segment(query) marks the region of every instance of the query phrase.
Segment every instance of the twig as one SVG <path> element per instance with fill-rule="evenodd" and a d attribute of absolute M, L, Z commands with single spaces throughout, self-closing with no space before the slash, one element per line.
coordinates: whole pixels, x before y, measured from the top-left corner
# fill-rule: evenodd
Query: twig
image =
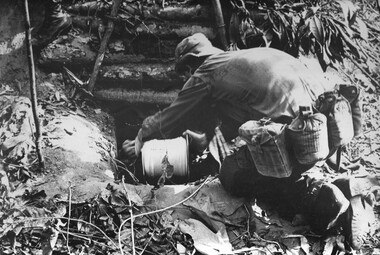
<path fill-rule="evenodd" d="M 259 240 L 264 242 L 276 245 L 279 249 L 281 249 L 281 245 L 277 242 L 275 241 L 267 240 L 261 237 L 255 232 L 254 231 L 254 236 Z"/>
<path fill-rule="evenodd" d="M 235 254 L 244 253 L 252 251 L 257 251 L 264 252 L 263 249 L 255 247 L 252 247 L 248 248 L 244 248 L 236 250 L 230 252 L 226 252 L 218 253 L 219 254 L 227 254 L 225 255 Z"/>
<path fill-rule="evenodd" d="M 135 218 L 144 216 L 161 212 L 165 211 L 169 209 L 177 206 L 185 202 L 191 198 L 207 183 L 208 183 L 210 178 L 206 178 L 206 180 L 191 194 L 186 198 L 182 200 L 181 201 L 167 207 L 144 213 L 139 214 L 134 216 Z M 122 222 L 119 228 L 118 235 L 119 248 L 122 255 L 124 254 L 122 247 L 121 240 L 121 231 L 124 224 L 130 220 L 130 218 L 128 218 Z"/>
<path fill-rule="evenodd" d="M 88 87 L 88 91 L 92 93 L 94 88 L 99 70 L 105 55 L 106 48 L 108 44 L 108 42 L 110 38 L 114 28 L 114 23 L 112 19 L 109 19 L 107 24 L 107 28 L 103 38 L 102 39 L 98 54 L 95 63 Z M 122 0 L 113 0 L 113 4 L 110 16 L 114 18 L 117 14 L 121 1 Z"/>
<path fill-rule="evenodd" d="M 70 235 L 86 241 L 93 243 L 95 243 L 103 247 L 107 248 L 109 247 L 105 244 L 94 240 L 90 238 L 88 238 L 83 235 L 76 233 L 71 232 L 67 232 L 67 235 Z M 63 230 L 60 231 L 64 237 L 64 231 L 61 231 Z"/>
<path fill-rule="evenodd" d="M 369 56 L 362 45 L 361 46 L 360 40 L 356 39 L 355 38 L 355 42 L 360 49 L 361 51 L 364 55 L 366 61 L 368 61 Z"/>
<path fill-rule="evenodd" d="M 351 76 L 340 66 L 339 67 L 340 71 L 346 76 L 347 76 L 347 78 L 352 82 L 350 83 L 355 84 L 355 82 Z"/>
<path fill-rule="evenodd" d="M 122 182 L 125 192 L 127 196 L 130 207 L 129 208 L 131 224 L 131 230 L 132 248 L 132 254 L 135 255 L 136 253 L 135 245 L 134 234 L 134 223 L 133 214 L 132 203 L 130 198 L 129 193 L 125 185 L 124 179 L 124 175 L 122 178 Z"/>
<path fill-rule="evenodd" d="M 85 241 L 91 242 L 92 240 L 92 239 L 85 237 L 82 235 L 77 234 L 72 232 L 69 232 L 67 229 L 66 234 L 66 238 L 67 240 L 67 236 L 71 235 L 80 239 L 87 240 Z M 64 236 L 65 232 L 66 231 L 62 231 L 61 229 L 60 233 Z"/>
<path fill-rule="evenodd" d="M 250 227 L 251 215 L 248 208 L 246 204 L 244 204 L 244 207 L 248 216 L 247 219 L 248 217 L 247 222 L 247 232 L 250 233 Z"/>
<path fill-rule="evenodd" d="M 63 67 L 66 72 L 69 82 L 71 82 L 73 86 L 73 93 L 71 93 L 70 98 L 75 98 L 78 92 L 81 92 L 86 96 L 90 98 L 93 98 L 94 96 L 91 92 L 86 90 L 85 87 L 85 85 L 87 85 L 89 81 L 84 82 L 79 79 L 79 78 L 75 76 L 75 74 L 65 67 Z"/>
<path fill-rule="evenodd" d="M 69 182 L 69 198 L 68 196 L 69 201 L 68 218 L 67 229 L 67 233 L 66 244 L 68 252 L 70 253 L 69 242 L 69 230 L 70 226 L 71 212 L 71 201 L 72 197 L 71 182 Z"/>
<path fill-rule="evenodd" d="M 129 170 L 123 162 L 115 158 L 112 158 L 112 162 L 115 166 L 117 168 L 121 168 L 121 169 L 126 171 L 130 176 L 133 180 L 135 184 L 138 184 L 139 183 L 139 179 Z"/>
<path fill-rule="evenodd" d="M 33 50 L 31 42 L 31 26 L 30 21 L 28 0 L 24 0 L 25 22 L 26 35 L 27 57 L 28 55 L 29 69 L 30 83 L 31 97 L 32 109 L 36 130 L 35 139 L 37 156 L 38 158 L 40 167 L 44 169 L 44 159 L 42 153 L 40 144 L 42 139 L 39 119 L 37 109 L 37 94 L 36 85 L 35 70 L 33 54 Z"/>
<path fill-rule="evenodd" d="M 71 219 L 71 221 L 81 222 L 82 223 L 87 224 L 95 228 L 107 238 L 115 247 L 116 248 L 118 247 L 112 239 L 102 230 L 97 226 L 89 222 L 79 219 Z M 21 222 L 30 221 L 34 221 L 46 219 L 60 219 L 69 220 L 69 218 L 65 217 L 37 217 L 35 218 L 26 218 L 12 222 L 12 224 L 16 224 Z"/>
<path fill-rule="evenodd" d="M 369 28 L 378 33 L 380 33 L 380 29 L 377 28 L 368 22 L 366 24 Z"/>
<path fill-rule="evenodd" d="M 156 230 L 154 229 L 152 234 L 148 240 L 147 241 L 145 245 L 140 253 L 140 255 L 142 255 L 146 252 L 146 248 L 147 248 L 154 236 Z"/>
<path fill-rule="evenodd" d="M 148 250 L 146 250 L 146 247 L 142 248 L 137 247 L 135 248 L 141 250 L 141 251 L 140 255 L 147 253 L 150 254 L 156 255 L 156 253 L 154 253 Z M 152 235 L 148 241 L 150 242 L 150 240 L 151 240 L 153 236 Z"/>

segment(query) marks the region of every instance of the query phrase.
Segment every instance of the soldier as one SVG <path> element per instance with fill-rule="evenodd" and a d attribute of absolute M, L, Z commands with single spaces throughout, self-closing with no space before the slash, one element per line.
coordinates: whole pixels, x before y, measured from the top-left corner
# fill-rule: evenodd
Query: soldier
<path fill-rule="evenodd" d="M 259 120 L 266 116 L 276 122 L 289 124 L 298 114 L 299 106 L 308 106 L 313 104 L 319 95 L 332 88 L 325 79 L 309 70 L 297 59 L 279 50 L 268 48 L 256 48 L 237 51 L 225 52 L 213 46 L 203 34 L 197 33 L 181 41 L 175 50 L 176 64 L 176 71 L 190 77 L 172 104 L 163 110 L 145 119 L 134 141 L 125 140 L 122 150 L 130 158 L 137 157 L 144 142 L 153 139 L 168 139 L 178 137 L 187 132 L 200 150 L 204 149 L 211 139 L 214 128 L 221 122 L 220 128 L 227 141 L 238 136 L 238 130 L 241 125 L 250 120 Z M 228 157 L 222 162 L 219 178 L 225 189 L 234 195 L 263 197 L 268 196 L 280 198 L 308 215 L 312 229 L 317 232 L 322 233 L 339 224 L 346 226 L 346 234 L 354 247 L 361 246 L 359 241 L 367 231 L 363 228 L 357 212 L 364 212 L 362 203 L 350 203 L 352 198 L 364 193 L 362 182 L 348 178 L 334 183 L 300 176 L 314 165 L 297 165 L 289 176 L 279 173 L 262 173 L 257 170 L 247 147 L 243 145 L 238 151 Z M 360 189 L 354 192 L 349 188 L 353 182 Z M 370 185 L 378 185 L 378 180 L 372 177 Z M 204 135 L 195 135 L 195 130 Z"/>

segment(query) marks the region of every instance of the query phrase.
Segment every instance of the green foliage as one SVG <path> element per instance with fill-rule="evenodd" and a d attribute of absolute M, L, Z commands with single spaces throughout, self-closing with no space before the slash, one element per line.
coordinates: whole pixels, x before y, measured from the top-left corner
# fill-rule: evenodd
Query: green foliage
<path fill-rule="evenodd" d="M 258 47 L 263 47 L 267 46 L 279 49 L 289 53 L 297 57 L 301 51 L 306 54 L 312 53 L 316 55 L 324 71 L 329 66 L 333 66 L 337 62 L 341 62 L 345 56 L 350 55 L 360 58 L 360 52 L 358 47 L 355 42 L 355 39 L 368 40 L 368 31 L 366 25 L 358 16 L 358 9 L 353 2 L 348 0 L 320 1 L 307 1 L 294 3 L 294 1 L 251 1 L 231 0 L 233 10 L 230 21 L 229 33 L 231 42 L 230 49 Z"/>

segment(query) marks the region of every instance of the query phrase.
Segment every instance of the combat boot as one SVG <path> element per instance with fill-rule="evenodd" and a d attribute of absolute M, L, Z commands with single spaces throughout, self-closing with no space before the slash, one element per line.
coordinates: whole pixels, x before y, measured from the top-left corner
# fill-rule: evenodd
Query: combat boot
<path fill-rule="evenodd" d="M 354 249 L 360 249 L 368 235 L 374 232 L 373 226 L 376 218 L 374 212 L 373 207 L 377 200 L 379 202 L 380 186 L 380 176 L 372 175 L 362 177 L 354 177 L 354 176 L 339 178 L 332 182 L 343 192 L 345 196 L 350 202 L 349 210 L 347 212 L 343 227 L 345 237 Z"/>
<path fill-rule="evenodd" d="M 33 35 L 32 42 L 33 46 L 41 47 L 41 48 L 47 45 L 57 37 L 62 32 L 70 27 L 72 23 L 72 19 L 66 12 L 62 10 L 61 3 L 60 5 L 61 0 L 50 0 L 46 1 L 45 8 L 45 15 L 43 23 L 36 33 Z"/>

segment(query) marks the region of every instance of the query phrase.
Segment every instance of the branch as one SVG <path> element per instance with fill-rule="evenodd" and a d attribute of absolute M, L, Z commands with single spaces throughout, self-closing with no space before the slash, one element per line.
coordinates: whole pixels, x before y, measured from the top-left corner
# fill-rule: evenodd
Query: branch
<path fill-rule="evenodd" d="M 88 89 L 91 92 L 93 92 L 99 70 L 105 55 L 105 52 L 110 38 L 114 28 L 114 23 L 112 19 L 111 18 L 108 22 L 106 31 L 101 43 L 97 57 L 95 63 L 91 77 L 89 82 Z M 113 0 L 113 4 L 111 12 L 111 17 L 116 17 L 121 1 L 122 0 Z"/>
<path fill-rule="evenodd" d="M 35 69 L 33 55 L 33 51 L 31 41 L 31 28 L 29 12 L 28 4 L 28 0 L 24 0 L 24 7 L 26 36 L 27 56 L 28 56 L 29 68 L 30 83 L 31 97 L 32 109 L 36 130 L 36 149 L 37 155 L 39 162 L 40 167 L 44 169 L 44 161 L 40 145 L 42 139 L 40 126 L 40 122 L 38 117 L 37 108 L 37 93 L 36 86 Z"/>

